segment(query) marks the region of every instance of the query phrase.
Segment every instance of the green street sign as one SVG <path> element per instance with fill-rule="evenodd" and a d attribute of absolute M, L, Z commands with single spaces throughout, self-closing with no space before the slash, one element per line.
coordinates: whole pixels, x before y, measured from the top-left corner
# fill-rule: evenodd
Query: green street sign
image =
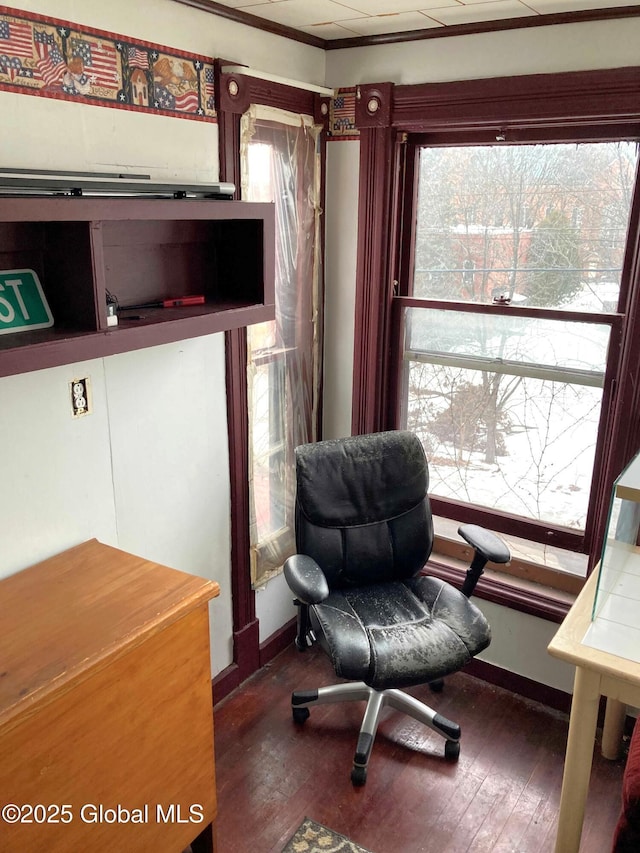
<path fill-rule="evenodd" d="M 34 270 L 28 269 L 0 271 L 0 335 L 46 328 L 52 326 L 54 321 L 37 275 Z"/>

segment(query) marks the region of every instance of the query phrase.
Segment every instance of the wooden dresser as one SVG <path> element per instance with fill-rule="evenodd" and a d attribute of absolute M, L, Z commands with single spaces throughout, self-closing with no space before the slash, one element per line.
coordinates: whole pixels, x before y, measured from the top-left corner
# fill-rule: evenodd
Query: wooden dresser
<path fill-rule="evenodd" d="M 208 601 L 219 594 L 218 584 L 156 564 L 92 540 L 0 581 L 0 849 L 5 853 L 76 853 L 80 851 L 179 853 L 197 838 L 195 849 L 213 849 L 213 824 L 216 813 Z"/>

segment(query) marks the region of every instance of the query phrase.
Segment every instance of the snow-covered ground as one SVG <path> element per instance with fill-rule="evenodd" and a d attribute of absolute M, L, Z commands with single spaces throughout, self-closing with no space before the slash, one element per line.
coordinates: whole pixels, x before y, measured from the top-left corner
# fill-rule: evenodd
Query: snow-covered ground
<path fill-rule="evenodd" d="M 504 317 L 486 317 L 482 334 L 464 335 L 465 325 L 455 311 L 421 312 L 412 320 L 410 370 L 409 424 L 418 431 L 430 461 L 431 492 L 436 495 L 465 501 L 577 529 L 585 527 L 600 412 L 609 330 L 607 326 L 543 319 L 521 319 L 516 334 L 501 327 Z M 448 392 L 464 383 L 481 384 L 483 369 L 491 373 L 492 367 L 502 373 L 499 398 L 508 386 L 512 391 L 504 407 L 510 426 L 500 432 L 507 452 L 490 465 L 485 460 L 484 448 L 454 447 L 454 429 L 448 437 L 429 428 L 436 416 L 450 408 L 452 397 Z M 453 365 L 429 364 L 431 351 L 427 341 L 447 340 L 447 352 L 438 354 L 441 361 L 451 358 Z M 464 369 L 459 362 L 473 357 L 475 369 Z"/>
<path fill-rule="evenodd" d="M 438 441 L 426 428 L 419 432 L 429 459 L 431 493 L 537 519 L 551 523 L 583 530 L 587 513 L 600 408 L 601 389 L 580 387 L 576 395 L 573 387 L 524 379 L 509 408 L 522 413 L 523 422 L 504 435 L 507 455 L 499 456 L 494 464 L 486 464 L 484 452 L 462 452 L 462 460 L 458 462 L 453 444 Z M 565 409 L 568 397 L 573 405 Z"/>

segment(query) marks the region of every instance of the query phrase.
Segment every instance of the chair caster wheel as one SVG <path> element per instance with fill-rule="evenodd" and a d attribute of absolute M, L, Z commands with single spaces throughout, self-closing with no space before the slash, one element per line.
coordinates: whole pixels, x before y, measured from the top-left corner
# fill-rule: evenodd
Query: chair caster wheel
<path fill-rule="evenodd" d="M 351 772 L 351 781 L 354 786 L 361 786 L 365 784 L 366 780 L 367 772 L 367 768 L 358 765 L 354 765 Z"/>
<path fill-rule="evenodd" d="M 301 725 L 307 720 L 310 715 L 310 710 L 306 707 L 292 707 L 292 713 L 293 719 L 296 724 Z"/>
<path fill-rule="evenodd" d="M 439 693 L 443 691 L 444 687 L 444 679 L 440 678 L 433 681 L 429 682 L 429 687 L 432 693 Z"/>
<path fill-rule="evenodd" d="M 459 757 L 460 753 L 460 745 L 459 741 L 447 740 L 445 743 L 445 759 L 449 761 L 457 761 Z"/>

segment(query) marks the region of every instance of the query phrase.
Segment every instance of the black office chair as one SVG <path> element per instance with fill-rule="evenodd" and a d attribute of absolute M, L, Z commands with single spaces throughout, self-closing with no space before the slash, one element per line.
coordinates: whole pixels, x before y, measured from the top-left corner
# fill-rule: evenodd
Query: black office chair
<path fill-rule="evenodd" d="M 459 533 L 476 550 L 461 591 L 437 578 L 421 575 L 433 547 L 433 527 L 428 495 L 428 467 L 422 446 L 415 434 L 401 430 L 300 445 L 296 450 L 296 541 L 298 553 L 285 561 L 284 574 L 298 606 L 297 647 L 302 650 L 318 641 L 329 656 L 338 676 L 350 682 L 292 693 L 293 719 L 302 724 L 309 716 L 309 705 L 366 699 L 367 705 L 357 744 L 351 776 L 354 785 L 363 785 L 382 708 L 389 705 L 426 724 L 445 738 L 445 757 L 454 760 L 459 756 L 460 727 L 398 688 L 428 683 L 441 690 L 443 677 L 458 670 L 490 644 L 490 629 L 484 615 L 468 600 L 487 562 L 506 563 L 511 558 L 507 547 L 497 536 L 475 525 L 460 526 Z"/>

